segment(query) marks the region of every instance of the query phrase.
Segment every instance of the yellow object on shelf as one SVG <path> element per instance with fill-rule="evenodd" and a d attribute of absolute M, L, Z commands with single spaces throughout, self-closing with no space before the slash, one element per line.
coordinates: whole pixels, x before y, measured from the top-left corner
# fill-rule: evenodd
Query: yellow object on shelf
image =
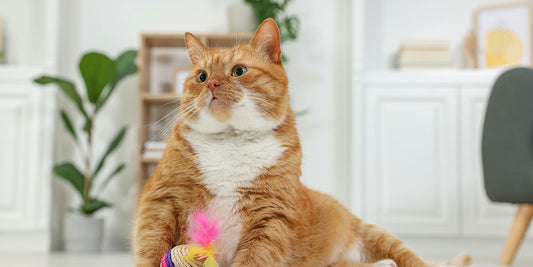
<path fill-rule="evenodd" d="M 512 32 L 508 30 L 500 29 L 496 29 L 487 32 L 485 36 L 486 49 L 485 53 L 486 65 L 489 67 L 516 65 L 520 64 L 523 53 L 523 45 L 521 42 L 519 37 Z"/>

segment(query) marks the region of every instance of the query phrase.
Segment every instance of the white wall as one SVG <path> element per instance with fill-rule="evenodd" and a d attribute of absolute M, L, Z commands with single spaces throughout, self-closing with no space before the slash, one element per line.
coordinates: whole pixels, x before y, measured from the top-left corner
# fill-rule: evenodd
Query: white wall
<path fill-rule="evenodd" d="M 113 57 L 126 48 L 138 48 L 140 32 L 224 32 L 227 28 L 227 18 L 226 9 L 228 5 L 242 2 L 237 0 L 210 0 L 196 1 L 174 0 L 132 0 L 128 1 L 116 0 L 99 0 L 83 1 L 62 0 L 61 5 L 59 69 L 60 73 L 68 77 L 77 76 L 77 63 L 81 54 L 89 50 L 102 51 Z M 309 109 L 309 113 L 298 121 L 304 151 L 303 178 L 305 183 L 324 192 L 333 193 L 337 185 L 333 179 L 341 179 L 334 176 L 337 156 L 334 152 L 334 111 L 336 95 L 335 58 L 335 3 L 330 1 L 310 0 L 295 0 L 289 10 L 295 13 L 301 18 L 301 29 L 298 41 L 285 46 L 284 49 L 290 60 L 286 67 L 289 76 L 293 107 Z M 136 144 L 136 117 L 131 115 L 136 113 L 137 77 L 126 80 L 117 90 L 115 95 L 102 111 L 97 122 L 96 140 L 103 141 L 96 149 L 99 155 L 105 148 L 109 140 L 122 125 L 126 124 L 130 125 L 128 135 L 119 150 L 107 163 L 108 168 L 126 160 L 129 164 L 118 179 L 114 181 L 103 195 L 104 199 L 110 200 L 115 206 L 98 215 L 106 218 L 106 238 L 105 245 L 107 249 L 122 249 L 128 246 L 132 218 L 134 189 L 134 148 Z M 56 139 L 56 159 L 66 159 L 70 153 L 70 147 L 64 133 L 59 133 Z M 65 191 L 64 185 L 57 185 L 56 189 L 55 204 L 77 200 L 67 195 L 61 196 Z M 59 249 L 61 234 L 60 219 L 62 214 L 60 206 L 56 211 L 55 247 Z M 343 195 L 338 198 L 346 199 Z"/>
<path fill-rule="evenodd" d="M 0 0 L 0 18 L 2 18 L 4 26 L 3 40 L 4 50 L 6 53 L 6 62 L 11 65 L 35 65 L 42 64 L 44 60 L 44 49 L 45 44 L 43 44 L 45 28 L 44 18 L 45 14 L 44 9 L 45 1 L 39 0 Z M 34 43 L 42 43 L 42 46 L 35 46 Z"/>

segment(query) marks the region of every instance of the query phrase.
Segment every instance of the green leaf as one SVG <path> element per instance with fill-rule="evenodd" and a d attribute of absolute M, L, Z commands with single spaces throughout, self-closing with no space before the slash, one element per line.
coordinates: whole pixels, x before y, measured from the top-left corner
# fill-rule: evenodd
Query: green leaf
<path fill-rule="evenodd" d="M 75 140 L 78 141 L 78 138 L 73 126 L 69 117 L 67 113 L 62 109 L 60 110 L 62 120 L 65 127 Z"/>
<path fill-rule="evenodd" d="M 84 175 L 71 163 L 63 163 L 58 165 L 54 166 L 53 171 L 56 175 L 70 183 L 76 190 L 80 195 L 83 199 L 84 179 Z"/>
<path fill-rule="evenodd" d="M 127 130 L 127 126 L 124 126 L 119 132 L 112 141 L 109 146 L 107 150 L 102 157 L 92 177 L 96 177 L 98 173 L 104 165 L 107 158 L 114 150 L 118 147 L 126 133 Z"/>
<path fill-rule="evenodd" d="M 127 50 L 117 57 L 114 62 L 115 62 L 117 74 L 111 84 L 111 88 L 112 87 L 116 86 L 120 80 L 129 75 L 134 74 L 137 72 L 137 67 L 136 63 L 137 51 L 135 50 Z"/>
<path fill-rule="evenodd" d="M 83 106 L 83 102 L 75 87 L 75 85 L 70 81 L 59 78 L 48 76 L 42 76 L 34 80 L 35 83 L 43 85 L 53 83 L 59 86 L 63 93 L 69 97 L 75 104 L 78 108 L 78 109 L 82 114 L 85 118 L 89 118 Z"/>
<path fill-rule="evenodd" d="M 107 203 L 107 202 L 96 199 L 92 199 L 87 202 L 83 203 L 80 207 L 80 211 L 85 214 L 87 215 L 91 215 L 95 212 L 103 208 L 107 207 L 111 207 L 111 204 Z"/>
<path fill-rule="evenodd" d="M 92 123 L 92 118 L 87 118 L 84 125 L 82 129 L 84 129 L 82 130 L 88 133 Z"/>
<path fill-rule="evenodd" d="M 92 52 L 84 55 L 80 61 L 79 66 L 80 71 L 83 78 L 86 86 L 88 99 L 92 103 L 96 103 L 102 92 L 107 84 L 115 77 L 116 73 L 115 63 L 105 55 L 100 53 Z"/>
<path fill-rule="evenodd" d="M 297 33 L 299 29 L 299 19 L 295 16 L 288 16 L 283 19 L 282 28 L 284 40 L 295 40 L 297 37 Z"/>
<path fill-rule="evenodd" d="M 125 167 L 125 163 L 122 163 L 110 174 L 106 178 L 100 187 L 100 192 L 104 190 L 107 186 L 108 184 L 112 179 L 115 176 L 122 171 Z"/>
<path fill-rule="evenodd" d="M 116 74 L 107 90 L 105 92 L 103 96 L 98 99 L 97 105 L 97 109 L 99 109 L 105 104 L 108 99 L 112 94 L 117 84 L 124 78 L 137 72 L 137 67 L 136 63 L 137 51 L 135 50 L 127 50 L 120 55 L 114 60 L 116 68 Z"/>

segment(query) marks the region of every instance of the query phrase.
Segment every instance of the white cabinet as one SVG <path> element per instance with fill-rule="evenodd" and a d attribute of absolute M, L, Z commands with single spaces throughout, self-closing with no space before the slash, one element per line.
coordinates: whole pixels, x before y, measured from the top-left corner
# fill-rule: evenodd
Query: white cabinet
<path fill-rule="evenodd" d="M 496 262 L 516 211 L 516 205 L 490 202 L 485 193 L 481 160 L 481 136 L 485 110 L 492 84 L 502 70 L 488 71 L 392 72 L 369 72 L 362 76 L 358 94 L 361 104 L 353 108 L 360 117 L 359 129 L 353 129 L 353 153 L 361 153 L 361 157 L 353 157 L 353 205 L 355 213 L 367 221 L 382 227 L 397 235 L 423 257 L 444 259 L 461 251 L 469 252 L 475 259 Z M 523 261 L 533 262 L 533 254 L 524 252 L 533 250 L 533 242 L 524 242 L 522 255 L 517 256 Z M 529 231 L 528 240 L 532 240 L 533 232 Z"/>
<path fill-rule="evenodd" d="M 457 206 L 456 135 L 456 101 L 454 88 L 434 88 L 413 86 L 408 88 L 394 88 L 368 87 L 366 100 L 367 106 L 366 125 L 367 147 L 366 151 L 367 165 L 367 207 L 369 220 L 396 233 L 429 234 L 458 233 Z"/>
<path fill-rule="evenodd" d="M 481 162 L 481 134 L 485 110 L 493 80 L 499 75 L 499 71 L 486 72 L 392 73 L 376 73 L 365 76 L 362 92 L 365 105 L 360 108 L 364 119 L 364 131 L 360 143 L 364 144 L 363 176 L 357 183 L 363 186 L 364 218 L 371 222 L 384 227 L 394 233 L 406 236 L 493 237 L 506 237 L 516 206 L 512 205 L 492 203 L 487 197 L 484 189 Z"/>
<path fill-rule="evenodd" d="M 52 160 L 51 148 L 53 137 L 53 95 L 52 91 L 33 85 L 31 81 L 38 71 L 24 69 L 8 70 L 0 67 L 0 120 L 1 124 L 0 135 L 0 235 L 0 251 L 46 251 L 49 247 L 49 221 L 51 164 Z"/>
<path fill-rule="evenodd" d="M 0 170 L 2 170 L 0 184 L 0 229 L 28 229 L 33 227 L 36 222 L 35 214 L 31 211 L 36 210 L 35 192 L 31 189 L 36 183 L 36 174 L 38 170 L 27 163 L 37 161 L 37 135 L 31 133 L 37 133 L 38 111 L 32 107 L 38 106 L 38 94 L 33 94 L 25 85 L 0 84 L 0 121 L 2 121 L 2 131 L 0 141 Z"/>

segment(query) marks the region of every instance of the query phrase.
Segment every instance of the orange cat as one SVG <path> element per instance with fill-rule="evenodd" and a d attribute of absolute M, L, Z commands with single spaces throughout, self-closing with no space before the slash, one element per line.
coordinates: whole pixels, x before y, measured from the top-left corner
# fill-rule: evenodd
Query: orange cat
<path fill-rule="evenodd" d="M 361 266 L 405 267 L 438 266 L 425 262 L 394 236 L 375 226 L 362 222 L 331 197 L 307 188 L 299 181 L 302 154 L 293 113 L 289 107 L 288 82 L 281 60 L 279 32 L 276 23 L 270 18 L 261 24 L 249 45 L 239 45 L 232 49 L 223 50 L 206 48 L 193 34 L 186 33 L 186 44 L 193 66 L 191 74 L 185 81 L 180 118 L 174 127 L 163 157 L 154 174 L 146 183 L 138 205 L 134 237 L 135 266 L 159 266 L 161 257 L 175 245 L 186 243 L 184 228 L 189 213 L 196 208 L 204 208 L 220 219 L 221 234 L 219 262 L 221 266 Z M 471 261 L 470 256 L 460 254 L 447 264 L 466 267 Z"/>

